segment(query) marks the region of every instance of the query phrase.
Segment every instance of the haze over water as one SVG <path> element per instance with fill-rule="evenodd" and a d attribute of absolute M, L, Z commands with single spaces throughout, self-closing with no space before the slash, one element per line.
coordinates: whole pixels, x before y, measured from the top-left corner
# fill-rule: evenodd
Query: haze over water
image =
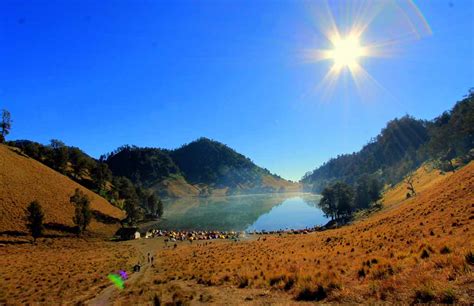
<path fill-rule="evenodd" d="M 265 231 L 285 229 L 303 229 L 325 224 L 329 221 L 317 205 L 321 196 L 301 193 L 286 194 L 249 195 L 209 198 L 189 198 L 166 201 L 164 218 L 155 226 L 160 229 L 175 230 L 204 230 Z"/>

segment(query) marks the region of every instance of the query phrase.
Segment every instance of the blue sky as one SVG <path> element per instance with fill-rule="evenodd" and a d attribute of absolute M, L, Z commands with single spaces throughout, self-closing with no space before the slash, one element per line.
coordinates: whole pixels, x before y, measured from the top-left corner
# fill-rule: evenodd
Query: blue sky
<path fill-rule="evenodd" d="M 474 1 L 416 1 L 434 34 L 397 44 L 397 55 L 389 58 L 368 58 L 361 61 L 362 65 L 384 89 L 373 92 L 370 101 L 359 94 L 347 72 L 342 75 L 333 94 L 325 99 L 314 89 L 330 66 L 330 62 L 306 63 L 301 55 L 303 49 L 328 47 L 328 43 L 315 26 L 318 21 L 312 11 L 320 4 L 300 1 L 90 1 L 0 1 L 0 107 L 10 110 L 14 122 L 10 139 L 29 139 L 45 143 L 54 138 L 79 147 L 95 158 L 124 144 L 173 148 L 202 136 L 220 141 L 248 156 L 259 165 L 290 179 L 298 179 L 306 172 L 339 154 L 357 151 L 382 129 L 388 120 L 408 114 L 425 119 L 432 119 L 461 99 L 474 84 Z M 368 33 L 381 36 L 396 34 L 401 30 L 393 15 L 386 12 L 370 25 Z M 345 24 L 343 14 L 337 14 L 349 3 L 331 2 L 338 25 Z"/>

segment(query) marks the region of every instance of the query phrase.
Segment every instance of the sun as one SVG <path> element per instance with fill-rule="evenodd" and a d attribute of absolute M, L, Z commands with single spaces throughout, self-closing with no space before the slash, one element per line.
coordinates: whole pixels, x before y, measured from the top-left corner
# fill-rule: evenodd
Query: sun
<path fill-rule="evenodd" d="M 342 68 L 346 67 L 350 68 L 354 66 L 358 63 L 359 58 L 365 55 L 365 50 L 361 45 L 359 40 L 355 35 L 351 35 L 344 38 L 338 38 L 332 41 L 333 49 L 329 51 L 329 58 L 333 59 L 334 63 L 338 68 Z"/>

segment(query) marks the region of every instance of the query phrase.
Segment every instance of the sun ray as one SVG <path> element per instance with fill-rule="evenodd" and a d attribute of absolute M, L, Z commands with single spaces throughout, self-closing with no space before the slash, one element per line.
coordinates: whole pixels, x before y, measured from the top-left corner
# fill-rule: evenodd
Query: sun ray
<path fill-rule="evenodd" d="M 364 0 L 356 2 L 350 2 L 343 6 L 344 1 L 333 2 L 336 6 L 334 11 L 327 1 L 320 1 L 321 8 L 314 11 L 316 23 L 319 27 L 320 32 L 325 36 L 331 47 L 326 48 L 316 48 L 304 50 L 305 61 L 311 63 L 330 60 L 334 63 L 317 86 L 318 91 L 322 89 L 323 95 L 326 99 L 334 89 L 342 73 L 347 71 L 354 82 L 358 93 L 366 98 L 381 90 L 387 92 L 361 65 L 361 61 L 365 58 L 382 58 L 393 57 L 397 52 L 396 47 L 406 42 L 431 34 L 431 29 L 423 16 L 412 0 L 403 0 L 397 1 L 393 0 L 379 1 Z M 371 28 L 379 26 L 376 20 L 380 14 L 384 14 L 382 24 L 393 23 L 392 27 L 387 29 L 379 35 L 382 39 L 370 39 L 366 37 L 373 32 Z M 341 17 L 345 23 L 338 27 L 335 16 Z M 344 30 L 344 25 L 348 27 Z"/>

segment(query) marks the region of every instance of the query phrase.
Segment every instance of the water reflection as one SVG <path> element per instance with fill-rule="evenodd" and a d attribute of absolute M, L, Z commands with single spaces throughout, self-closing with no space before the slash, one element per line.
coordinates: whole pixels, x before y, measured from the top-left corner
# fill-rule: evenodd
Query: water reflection
<path fill-rule="evenodd" d="M 316 195 L 304 194 L 269 194 L 265 195 L 251 195 L 209 198 L 191 198 L 165 201 L 165 213 L 163 219 L 157 223 L 157 227 L 162 229 L 185 230 L 233 230 L 237 231 L 250 230 L 275 230 L 288 228 L 295 229 L 300 229 L 323 224 L 327 221 L 322 212 L 317 206 L 320 197 Z"/>

